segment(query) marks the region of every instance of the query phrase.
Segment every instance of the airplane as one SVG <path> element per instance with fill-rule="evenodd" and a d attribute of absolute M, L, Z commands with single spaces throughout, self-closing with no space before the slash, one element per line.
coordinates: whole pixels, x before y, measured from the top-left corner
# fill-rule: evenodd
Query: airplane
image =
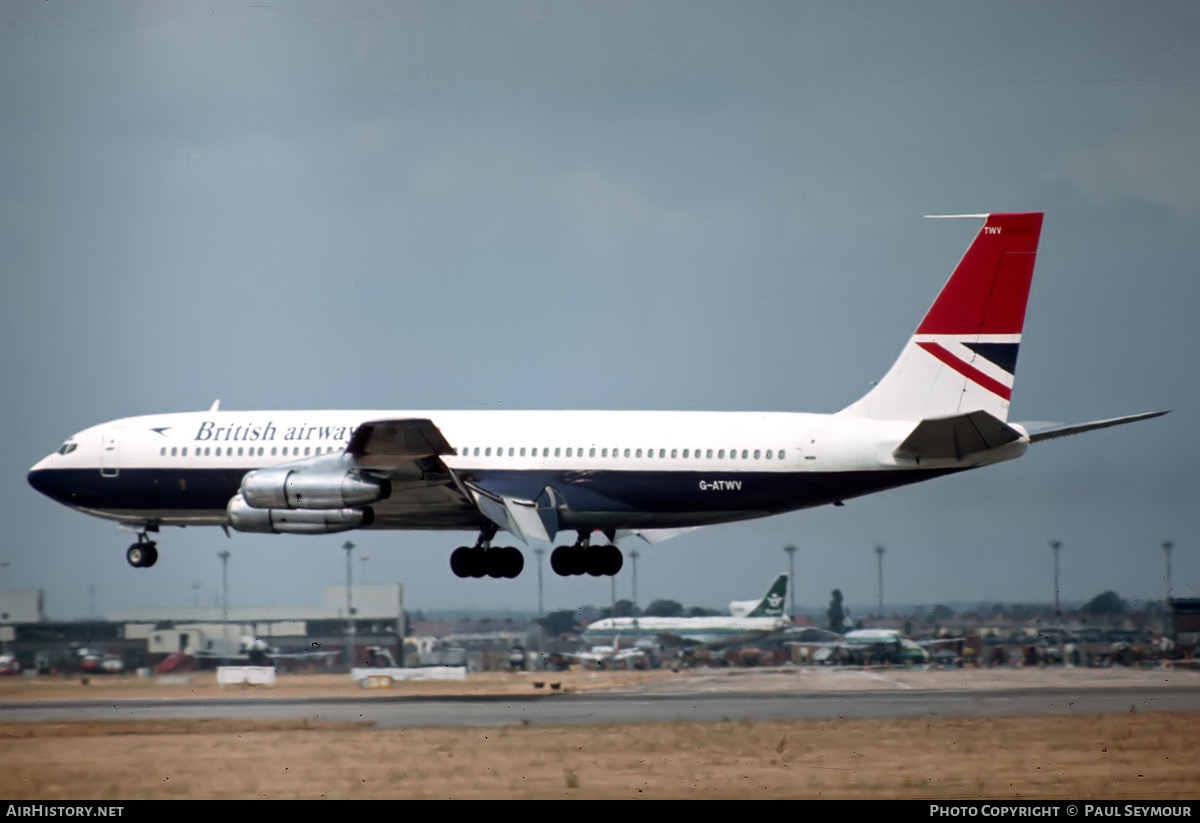
<path fill-rule="evenodd" d="M 558 575 L 615 575 L 624 563 L 618 540 L 635 534 L 651 544 L 695 528 L 758 518 L 824 505 L 1018 458 L 1035 442 L 1161 416 L 1163 410 L 1069 425 L 1007 423 L 1018 352 L 1043 215 L 1037 212 L 938 216 L 982 219 L 983 225 L 890 370 L 863 397 L 835 413 L 631 411 L 222 411 L 217 400 L 209 410 L 124 418 L 81 430 L 30 469 L 27 480 L 36 490 L 78 511 L 113 520 L 138 535 L 125 554 L 131 567 L 151 567 L 158 558 L 155 536 L 162 526 L 216 526 L 241 532 L 321 535 L 356 529 L 477 530 L 475 545 L 461 545 L 450 554 L 451 571 L 459 577 L 513 578 L 521 573 L 525 560 L 519 548 L 492 545 L 501 529 L 522 543 L 554 542 L 558 533 L 576 532 L 576 540 L 553 549 L 550 565 Z"/>
<path fill-rule="evenodd" d="M 828 663 L 840 659 L 854 660 L 859 658 L 882 659 L 908 663 L 926 663 L 930 661 L 929 647 L 940 646 L 962 642 L 962 638 L 914 640 L 893 629 L 855 629 L 839 635 L 835 632 L 809 629 L 833 638 L 827 641 L 797 643 L 817 649 L 813 657 L 814 662 Z"/>
<path fill-rule="evenodd" d="M 195 658 L 231 662 L 237 661 L 260 666 L 276 661 L 301 662 L 328 661 L 343 652 L 339 650 L 312 650 L 300 652 L 284 652 L 271 645 L 267 640 L 253 635 L 242 635 L 235 648 L 232 643 L 224 644 L 220 642 L 215 643 L 216 648 L 198 649 L 189 655 Z"/>
<path fill-rule="evenodd" d="M 785 573 L 777 576 L 761 599 L 753 601 L 737 601 L 730 603 L 731 614 L 726 616 L 672 617 L 628 617 L 606 618 L 589 624 L 580 636 L 586 641 L 599 642 L 615 635 L 667 645 L 697 644 L 717 648 L 755 640 L 792 626 L 792 620 L 784 615 L 783 609 L 789 576 Z"/>
<path fill-rule="evenodd" d="M 647 650 L 639 645 L 631 646 L 622 646 L 620 633 L 614 637 L 611 645 L 597 645 L 586 651 L 570 652 L 561 652 L 562 656 L 576 662 L 594 665 L 601 668 L 607 668 L 622 664 L 627 666 L 636 665 L 644 661 L 646 657 Z"/>

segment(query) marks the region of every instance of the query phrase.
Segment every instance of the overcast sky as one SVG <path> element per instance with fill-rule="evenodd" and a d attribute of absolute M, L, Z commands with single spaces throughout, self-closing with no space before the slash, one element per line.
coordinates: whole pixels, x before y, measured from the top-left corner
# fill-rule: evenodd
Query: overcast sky
<path fill-rule="evenodd" d="M 1082 601 L 1109 588 L 1138 603 L 1165 595 L 1164 541 L 1173 540 L 1173 593 L 1200 596 L 1198 382 L 1200 163 L 1200 8 L 1195 3 L 795 2 L 371 2 L 9 2 L 0 4 L 0 236 L 3 373 L 0 588 L 44 588 L 48 613 L 59 620 L 122 608 L 216 603 L 222 579 L 217 551 L 230 550 L 230 605 L 316 604 L 321 586 L 345 584 L 345 536 L 224 536 L 219 529 L 164 530 L 156 567 L 135 571 L 123 559 L 131 534 L 52 502 L 26 485 L 27 469 L 75 431 L 117 417 L 208 408 L 218 397 L 224 409 L 483 409 L 554 408 L 838 411 L 886 371 L 978 228 L 972 221 L 926 221 L 922 214 L 1028 210 L 1046 212 L 1010 419 L 1071 422 L 1169 408 L 1166 418 L 1041 444 L 1017 461 L 823 509 L 707 529 L 638 551 L 638 597 L 717 607 L 760 594 L 796 544 L 798 605 L 823 609 L 836 586 L 852 604 L 877 602 L 875 545 L 884 545 L 884 603 L 1053 600 L 1051 539 L 1062 540 L 1062 599 Z M 356 532 L 355 581 L 402 582 L 409 608 L 537 606 L 533 556 L 518 580 L 458 580 L 447 559 L 467 533 Z M 546 566 L 546 608 L 608 603 L 608 578 L 558 578 Z M 617 579 L 618 596 L 631 596 L 629 565 Z"/>

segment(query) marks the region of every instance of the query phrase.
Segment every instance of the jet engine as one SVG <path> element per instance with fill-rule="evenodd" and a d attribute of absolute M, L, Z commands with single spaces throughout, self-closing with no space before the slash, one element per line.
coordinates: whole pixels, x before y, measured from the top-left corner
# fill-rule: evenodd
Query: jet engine
<path fill-rule="evenodd" d="M 390 481 L 354 471 L 337 472 L 321 471 L 305 471 L 281 466 L 251 471 L 244 478 L 239 491 L 248 506 L 259 509 L 343 509 L 362 506 L 388 497 L 391 492 Z"/>
<path fill-rule="evenodd" d="M 372 507 L 331 509 L 286 509 L 251 507 L 240 492 L 229 501 L 227 511 L 232 527 L 239 532 L 306 534 L 328 534 L 370 526 L 374 519 Z"/>

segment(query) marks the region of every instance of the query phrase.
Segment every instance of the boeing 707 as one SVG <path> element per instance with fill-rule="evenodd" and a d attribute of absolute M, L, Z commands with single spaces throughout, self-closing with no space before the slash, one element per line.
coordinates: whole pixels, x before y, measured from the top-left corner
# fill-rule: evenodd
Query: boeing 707
<path fill-rule="evenodd" d="M 617 411 L 230 411 L 221 409 L 126 418 L 86 428 L 30 469 L 27 480 L 36 490 L 78 511 L 116 521 L 138 534 L 125 556 L 133 567 L 151 567 L 159 557 L 155 537 L 163 526 L 216 526 L 247 533 L 326 534 L 356 529 L 420 529 L 476 532 L 476 540 L 451 552 L 450 567 L 459 577 L 515 578 L 525 565 L 521 549 L 493 544 L 502 530 L 519 542 L 554 542 L 561 532 L 576 535 L 551 553 L 551 566 L 559 575 L 614 575 L 624 562 L 616 541 L 634 534 L 652 542 L 698 527 L 754 519 L 824 505 L 1014 459 L 1042 440 L 1160 416 L 1162 411 L 1045 428 L 1007 422 L 1015 371 L 1042 220 L 1042 213 L 955 215 L 983 220 L 982 227 L 889 371 L 865 396 L 836 413 Z"/>

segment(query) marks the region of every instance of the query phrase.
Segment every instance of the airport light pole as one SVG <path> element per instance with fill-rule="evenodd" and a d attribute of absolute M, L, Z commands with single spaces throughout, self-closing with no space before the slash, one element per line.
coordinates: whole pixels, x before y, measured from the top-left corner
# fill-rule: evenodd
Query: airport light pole
<path fill-rule="evenodd" d="M 223 638 L 226 646 L 228 643 L 228 575 L 227 571 L 230 554 L 228 550 L 224 550 L 217 553 L 222 563 L 222 616 Z"/>
<path fill-rule="evenodd" d="M 794 556 L 797 549 L 794 545 L 789 544 L 782 549 L 788 554 L 789 572 L 788 586 L 790 598 L 790 616 L 794 622 L 796 615 L 795 599 L 794 590 L 795 585 L 794 568 Z"/>
<path fill-rule="evenodd" d="M 1060 540 L 1052 540 L 1049 544 L 1052 549 L 1053 553 L 1054 591 L 1055 613 L 1056 619 L 1061 619 L 1059 580 L 1059 553 L 1062 543 Z"/>
<path fill-rule="evenodd" d="M 885 548 L 878 544 L 875 548 L 875 552 L 877 556 L 878 595 L 878 614 L 880 618 L 883 614 L 883 575 L 882 570 L 883 556 L 885 552 Z"/>
<path fill-rule="evenodd" d="M 635 548 L 630 553 L 632 577 L 632 616 L 636 618 L 638 614 L 637 571 L 637 561 L 639 554 Z"/>
<path fill-rule="evenodd" d="M 537 558 L 538 594 L 538 617 L 544 617 L 543 594 L 543 557 L 545 553 L 545 548 L 535 548 L 534 552 Z"/>
<path fill-rule="evenodd" d="M 1169 602 L 1172 594 L 1171 571 L 1171 552 L 1174 544 L 1170 541 L 1165 541 L 1160 545 L 1164 551 L 1166 562 L 1166 596 Z"/>
<path fill-rule="evenodd" d="M 217 553 L 222 563 L 222 575 L 223 579 L 222 586 L 222 610 L 223 614 L 222 619 L 224 624 L 228 622 L 228 583 L 227 564 L 230 556 L 230 552 L 226 550 Z"/>
<path fill-rule="evenodd" d="M 1174 544 L 1170 541 L 1164 541 L 1161 545 L 1165 555 L 1166 563 L 1166 595 L 1163 612 L 1163 619 L 1166 628 L 1164 633 L 1174 641 L 1176 636 L 1170 614 L 1171 606 L 1170 602 L 1172 593 L 1171 576 L 1171 552 Z"/>
<path fill-rule="evenodd" d="M 346 585 L 347 603 L 347 616 L 346 657 L 347 671 L 354 667 L 354 642 L 355 636 L 354 611 L 352 606 L 351 563 L 353 549 L 356 547 L 354 543 L 348 540 L 341 546 L 346 552 L 346 565 L 347 581 Z"/>

